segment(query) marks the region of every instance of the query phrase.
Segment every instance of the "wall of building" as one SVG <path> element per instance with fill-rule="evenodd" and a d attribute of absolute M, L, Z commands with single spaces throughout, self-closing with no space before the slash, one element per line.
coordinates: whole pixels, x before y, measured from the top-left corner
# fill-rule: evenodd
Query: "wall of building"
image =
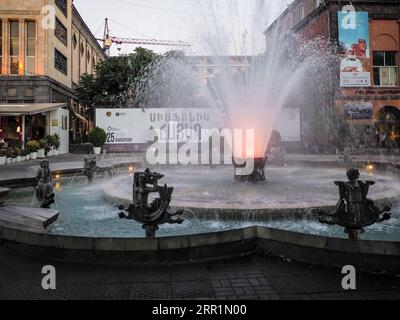
<path fill-rule="evenodd" d="M 93 73 L 95 64 L 106 58 L 105 54 L 73 5 L 72 0 L 26 0 L 22 1 L 8 0 L 1 0 L 0 17 L 2 25 L 2 58 L 1 75 L 10 76 L 10 68 L 9 64 L 10 52 L 9 21 L 19 20 L 19 76 L 45 76 L 59 83 L 60 87 L 72 88 L 79 83 L 80 76 L 84 73 Z M 26 21 L 36 21 L 36 46 L 35 67 L 33 73 L 28 72 L 26 65 L 26 48 L 27 44 L 26 33 Z M 54 8 L 56 19 L 56 29 L 43 29 L 43 23 L 50 12 L 45 8 L 50 5 Z M 56 67 L 55 61 L 56 50 L 64 59 L 58 61 L 66 61 L 65 70 Z M 53 97 L 62 94 L 60 90 L 56 91 L 48 102 L 55 102 Z M 84 50 L 83 55 L 80 54 L 80 46 L 81 42 Z M 9 101 L 8 97 L 3 96 L 0 100 Z M 77 42 L 74 48 L 74 35 Z M 62 8 L 65 3 L 65 12 Z"/>

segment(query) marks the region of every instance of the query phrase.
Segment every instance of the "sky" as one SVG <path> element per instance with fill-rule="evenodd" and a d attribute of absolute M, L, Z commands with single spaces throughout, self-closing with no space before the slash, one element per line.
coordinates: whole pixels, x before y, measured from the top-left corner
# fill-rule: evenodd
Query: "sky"
<path fill-rule="evenodd" d="M 205 38 L 212 35 L 223 41 L 229 42 L 228 54 L 253 54 L 261 52 L 264 48 L 263 32 L 266 28 L 287 6 L 291 0 L 74 0 L 74 4 L 89 27 L 98 39 L 103 37 L 104 19 L 109 18 L 110 35 L 115 37 L 168 40 L 182 40 L 190 43 L 191 47 L 185 49 L 186 54 L 191 55 L 210 53 L 204 44 Z M 124 45 L 120 46 L 121 51 L 117 50 L 117 45 L 113 45 L 111 54 L 115 55 L 132 52 L 136 45 Z M 159 53 L 163 53 L 174 48 L 161 46 L 142 46 Z"/>

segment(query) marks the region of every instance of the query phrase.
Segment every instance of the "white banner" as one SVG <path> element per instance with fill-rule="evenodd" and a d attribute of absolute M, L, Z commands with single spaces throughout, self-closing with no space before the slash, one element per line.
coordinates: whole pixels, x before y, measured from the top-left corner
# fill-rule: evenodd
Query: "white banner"
<path fill-rule="evenodd" d="M 148 142 L 152 129 L 161 130 L 164 136 L 159 139 L 178 139 L 178 142 L 186 142 L 190 140 L 198 140 L 201 129 L 225 129 L 222 112 L 216 109 L 200 108 L 180 108 L 174 109 L 168 108 L 138 109 L 108 109 L 96 109 L 96 126 L 104 129 L 107 134 L 107 140 L 106 144 L 112 145 L 125 144 L 143 144 Z M 298 108 L 284 108 L 281 112 L 277 119 L 276 128 L 279 132 L 283 141 L 300 141 L 300 112 Z M 185 129 L 192 129 L 196 133 L 196 137 L 184 136 Z"/>

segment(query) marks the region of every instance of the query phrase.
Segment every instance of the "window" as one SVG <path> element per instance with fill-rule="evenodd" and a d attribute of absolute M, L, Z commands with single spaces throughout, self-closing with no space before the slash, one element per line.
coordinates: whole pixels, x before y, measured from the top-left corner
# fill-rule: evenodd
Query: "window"
<path fill-rule="evenodd" d="M 373 68 L 374 82 L 375 86 L 397 86 L 398 82 L 398 59 L 396 51 L 373 51 Z"/>
<path fill-rule="evenodd" d="M 66 75 L 67 75 L 67 67 L 68 61 L 66 57 L 60 52 L 56 49 L 55 48 L 54 57 L 55 61 L 54 62 L 55 69 L 56 69 Z"/>
<path fill-rule="evenodd" d="M 67 0 L 55 0 L 55 2 L 57 6 L 64 15 L 66 18 L 67 16 L 68 11 L 67 8 Z"/>
<path fill-rule="evenodd" d="M 80 47 L 80 51 L 82 58 L 84 55 L 84 49 L 85 51 L 83 43 L 81 43 Z"/>
<path fill-rule="evenodd" d="M 77 45 L 77 38 L 75 33 L 73 36 L 73 37 L 72 41 L 74 50 L 76 49 Z"/>
<path fill-rule="evenodd" d="M 56 18 L 55 32 L 55 36 L 66 46 L 68 46 L 67 35 L 67 30 L 65 26 L 60 22 L 58 18 Z"/>
<path fill-rule="evenodd" d="M 303 20 L 305 17 L 305 8 L 303 4 L 300 6 L 300 20 Z"/>
<path fill-rule="evenodd" d="M 10 48 L 9 52 L 10 52 L 9 62 L 10 72 L 8 72 L 12 75 L 18 75 L 19 73 L 19 21 L 10 21 L 9 27 L 10 33 Z"/>
<path fill-rule="evenodd" d="M 36 74 L 36 22 L 34 21 L 27 21 L 26 24 L 26 74 L 31 75 Z"/>
<path fill-rule="evenodd" d="M 2 33 L 2 20 L 0 20 L 0 76 L 2 73 L 3 60 L 2 57 L 2 38 L 3 40 Z"/>

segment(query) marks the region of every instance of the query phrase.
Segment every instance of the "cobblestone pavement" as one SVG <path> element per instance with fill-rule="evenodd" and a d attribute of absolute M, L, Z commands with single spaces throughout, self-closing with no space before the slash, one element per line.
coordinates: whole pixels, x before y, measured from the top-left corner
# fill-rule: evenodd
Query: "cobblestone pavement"
<path fill-rule="evenodd" d="M 278 258 L 257 255 L 214 262 L 186 265 L 164 266 L 107 266 L 55 263 L 39 259 L 33 259 L 18 255 L 4 247 L 0 247 L 0 299 L 151 299 L 216 299 L 220 300 L 231 299 L 262 299 L 266 300 L 299 299 L 400 299 L 400 278 L 386 276 L 357 273 L 357 291 L 344 291 L 341 287 L 342 276 L 339 269 L 314 266 L 298 263 L 284 261 Z M 47 264 L 54 265 L 56 269 L 57 289 L 47 292 L 41 288 L 42 275 L 40 270 Z"/>

